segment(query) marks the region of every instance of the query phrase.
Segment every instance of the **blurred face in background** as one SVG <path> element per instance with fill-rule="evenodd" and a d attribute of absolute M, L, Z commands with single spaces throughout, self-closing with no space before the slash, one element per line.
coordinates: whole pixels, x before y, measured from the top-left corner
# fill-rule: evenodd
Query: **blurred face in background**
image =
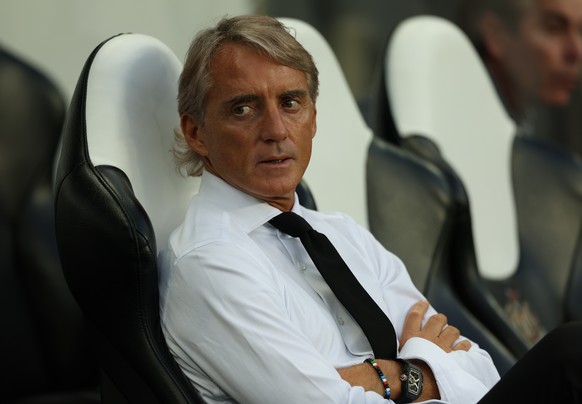
<path fill-rule="evenodd" d="M 506 76 L 505 85 L 510 91 L 509 102 L 520 104 L 533 101 L 556 106 L 566 105 L 569 101 L 573 90 L 577 87 L 582 61 L 582 0 L 531 0 L 530 5 L 522 15 L 515 28 L 510 29 L 490 15 L 485 17 L 484 30 L 485 43 L 491 56 L 498 67 L 498 73 Z"/>

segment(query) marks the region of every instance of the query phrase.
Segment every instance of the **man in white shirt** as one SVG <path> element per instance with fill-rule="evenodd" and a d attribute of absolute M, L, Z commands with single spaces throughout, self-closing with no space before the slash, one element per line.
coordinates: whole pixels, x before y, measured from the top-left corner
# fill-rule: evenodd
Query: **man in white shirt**
<path fill-rule="evenodd" d="M 309 162 L 316 126 L 317 70 L 310 55 L 276 19 L 258 16 L 244 16 L 221 20 L 216 27 L 201 32 L 191 45 L 179 85 L 179 108 L 181 124 L 175 152 L 179 167 L 191 175 L 202 175 L 200 191 L 191 202 L 182 225 L 171 235 L 167 261 L 160 272 L 160 298 L 162 325 L 168 345 L 182 370 L 209 403 L 331 403 L 440 402 L 464 404 L 477 402 L 500 378 L 488 354 L 461 336 L 458 329 L 448 325 L 445 315 L 435 313 L 412 283 L 401 261 L 382 247 L 370 234 L 345 215 L 315 212 L 300 206 L 295 191 Z M 376 358 L 366 334 L 326 283 L 300 241 L 275 228 L 269 221 L 283 212 L 295 212 L 330 239 L 351 271 L 393 326 L 397 338 L 386 336 L 386 345 L 398 346 L 397 357 Z"/>

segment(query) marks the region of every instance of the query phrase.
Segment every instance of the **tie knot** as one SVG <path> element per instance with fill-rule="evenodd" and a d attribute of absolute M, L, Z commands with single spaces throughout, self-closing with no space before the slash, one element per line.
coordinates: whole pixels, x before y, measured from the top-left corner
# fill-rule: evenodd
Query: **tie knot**
<path fill-rule="evenodd" d="M 274 227 L 287 234 L 293 237 L 300 237 L 305 234 L 310 230 L 312 230 L 312 228 L 308 222 L 300 216 L 295 213 L 291 212 L 283 212 L 269 221 Z"/>

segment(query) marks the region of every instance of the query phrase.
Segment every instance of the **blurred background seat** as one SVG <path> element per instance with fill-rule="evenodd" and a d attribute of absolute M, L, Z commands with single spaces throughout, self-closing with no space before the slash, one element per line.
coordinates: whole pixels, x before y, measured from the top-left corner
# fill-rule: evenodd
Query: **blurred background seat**
<path fill-rule="evenodd" d="M 97 363 L 92 354 L 90 333 L 66 285 L 56 247 L 52 179 L 53 159 L 64 121 L 65 105 L 63 97 L 50 78 L 31 64 L 0 48 L 0 315 L 2 319 L 2 330 L 0 334 L 0 401 L 4 403 L 99 403 L 97 384 Z"/>
<path fill-rule="evenodd" d="M 579 159 L 573 151 L 568 151 L 551 140 L 552 136 L 531 136 L 529 124 L 518 129 L 509 117 L 480 58 L 459 29 L 447 21 L 434 17 L 418 17 L 401 24 L 391 45 L 387 70 L 387 92 L 398 128 L 393 139 L 403 134 L 417 133 L 429 136 L 441 151 L 430 158 L 448 177 L 457 209 L 450 255 L 459 297 L 519 358 L 547 332 L 563 322 L 579 319 L 580 295 L 579 274 L 581 206 L 581 175 Z M 536 131 L 555 130 L 559 127 L 536 127 Z"/>
<path fill-rule="evenodd" d="M 178 367 L 168 349 L 159 322 L 157 259 L 159 248 L 165 248 L 170 233 L 180 222 L 190 199 L 199 187 L 197 179 L 180 177 L 175 168 L 171 151 L 174 128 L 179 125 L 176 100 L 178 79 L 182 66 L 175 54 L 164 44 L 149 36 L 137 34 L 122 34 L 104 41 L 91 53 L 79 77 L 78 84 L 69 108 L 56 177 L 56 223 L 58 246 L 66 278 L 73 294 L 88 320 L 94 325 L 99 343 L 102 403 L 199 403 L 204 402 Z"/>
<path fill-rule="evenodd" d="M 481 265 L 515 269 L 518 253 L 513 204 L 509 175 L 510 158 L 509 153 L 515 127 L 504 111 L 486 72 L 472 46 L 457 27 L 438 17 L 420 16 L 408 19 L 397 27 L 390 39 L 380 63 L 372 101 L 370 122 L 375 136 L 369 151 L 367 182 L 371 230 L 384 245 L 403 259 L 417 285 L 437 308 L 448 315 L 452 323 L 490 352 L 502 374 L 528 348 L 506 317 L 502 308 L 484 286 L 479 269 Z M 475 215 L 486 209 L 499 211 L 491 229 Z M 484 168 L 484 173 L 467 171 L 468 167 Z M 488 188 L 490 193 L 480 190 L 481 184 Z M 499 237 L 488 230 L 501 232 Z"/>
<path fill-rule="evenodd" d="M 544 334 L 564 322 L 582 320 L 582 263 L 581 259 L 582 248 L 582 162 L 576 152 L 566 148 L 551 139 L 531 136 L 527 133 L 521 133 L 514 139 L 512 170 L 521 254 L 519 265 L 514 274 L 502 279 L 485 279 L 488 287 L 503 307 L 510 319 L 519 329 L 520 333 L 531 346 Z"/>

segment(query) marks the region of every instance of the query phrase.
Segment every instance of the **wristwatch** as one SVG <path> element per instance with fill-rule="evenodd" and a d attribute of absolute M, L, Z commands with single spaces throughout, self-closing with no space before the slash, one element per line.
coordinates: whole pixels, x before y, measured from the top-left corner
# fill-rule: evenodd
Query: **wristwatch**
<path fill-rule="evenodd" d="M 396 404 L 403 404 L 410 403 L 418 399 L 422 393 L 423 385 L 423 376 L 421 370 L 416 366 L 407 361 L 401 360 L 397 360 L 403 364 L 403 371 L 400 378 L 402 384 L 400 397 L 396 400 L 395 399 Z"/>

